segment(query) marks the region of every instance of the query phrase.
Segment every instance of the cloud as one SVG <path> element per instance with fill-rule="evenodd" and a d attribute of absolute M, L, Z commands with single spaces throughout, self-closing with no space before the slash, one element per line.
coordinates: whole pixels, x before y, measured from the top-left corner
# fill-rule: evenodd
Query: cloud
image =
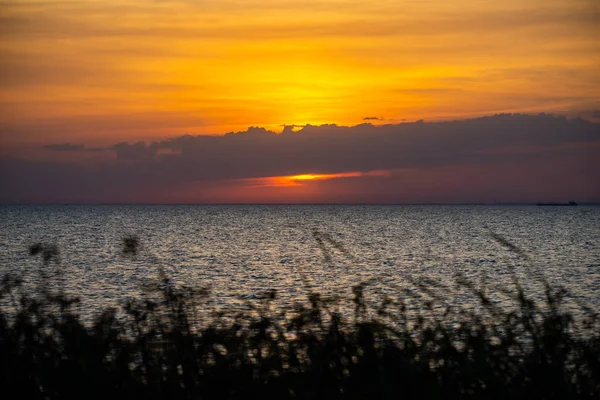
<path fill-rule="evenodd" d="M 365 117 L 364 116 L 363 121 L 380 120 L 382 121 L 386 119 L 382 117 Z"/>
<path fill-rule="evenodd" d="M 80 145 L 68 143 L 64 143 L 62 144 L 51 144 L 43 146 L 41 146 L 45 149 L 53 151 L 80 151 L 84 150 L 84 145 Z"/>
<path fill-rule="evenodd" d="M 592 113 L 592 117 L 595 118 L 596 118 L 600 119 L 600 110 L 594 110 Z"/>
<path fill-rule="evenodd" d="M 157 146 L 156 142 L 149 146 L 142 142 L 137 142 L 132 144 L 124 142 L 121 142 L 110 147 L 110 149 L 115 151 L 117 156 L 117 160 L 124 161 L 134 161 L 147 160 L 152 158 L 156 155 Z"/>
<path fill-rule="evenodd" d="M 258 127 L 219 136 L 184 136 L 153 142 L 121 142 L 109 147 L 105 157 L 112 155 L 114 160 L 82 167 L 66 162 L 29 162 L 13 158 L 0 160 L 0 202 L 248 202 L 354 202 L 480 201 L 532 201 L 551 200 L 600 201 L 600 123 L 545 114 L 534 115 L 502 114 L 462 121 L 405 123 L 379 125 L 363 124 L 351 127 L 333 125 L 307 125 L 296 131 L 286 128 L 281 134 Z"/>
<path fill-rule="evenodd" d="M 108 149 L 97 147 L 87 148 L 82 144 L 62 143 L 57 144 L 50 144 L 42 146 L 42 149 L 58 152 L 82 152 L 80 151 L 97 153 L 106 151 Z M 117 145 L 111 147 L 115 148 Z"/>

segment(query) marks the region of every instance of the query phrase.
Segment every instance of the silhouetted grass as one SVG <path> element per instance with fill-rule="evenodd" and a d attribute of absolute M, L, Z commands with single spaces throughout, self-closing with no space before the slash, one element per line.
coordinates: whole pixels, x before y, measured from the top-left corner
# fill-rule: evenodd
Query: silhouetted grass
<path fill-rule="evenodd" d="M 308 303 L 297 305 L 291 314 L 273 305 L 278 293 L 270 290 L 241 313 L 216 315 L 203 320 L 195 312 L 210 295 L 208 290 L 178 287 L 162 272 L 160 281 L 145 290 L 161 295 L 130 300 L 115 308 L 104 310 L 91 326 L 84 324 L 73 306 L 79 301 L 44 285 L 37 294 L 24 293 L 21 279 L 7 274 L 0 283 L 0 375 L 3 391 L 8 397 L 49 399 L 130 398 L 162 399 L 239 398 L 359 399 L 438 398 L 533 399 L 599 398 L 600 394 L 600 333 L 598 315 L 587 308 L 584 320 L 576 321 L 562 305 L 567 292 L 546 286 L 546 305 L 535 304 L 516 281 L 513 295 L 519 306 L 516 310 L 501 310 L 484 291 L 462 278 L 460 283 L 477 295 L 481 305 L 477 311 L 448 306 L 442 318 L 428 316 L 436 300 L 433 294 L 423 301 L 421 313 L 415 317 L 407 315 L 405 304 L 406 291 L 373 306 L 365 300 L 365 283 L 353 287 L 354 316 L 346 319 L 334 312 L 330 303 L 315 293 L 307 293 Z M 58 255 L 56 247 L 38 244 L 31 247 L 32 256 L 40 255 L 46 272 Z M 341 252 L 346 251 L 329 236 L 317 232 L 313 234 L 324 253 L 328 243 Z M 124 254 L 134 257 L 138 252 L 138 238 L 124 239 Z M 425 291 L 439 283 L 424 280 L 415 284 Z M 517 253 L 520 249 L 506 241 L 505 245 Z"/>

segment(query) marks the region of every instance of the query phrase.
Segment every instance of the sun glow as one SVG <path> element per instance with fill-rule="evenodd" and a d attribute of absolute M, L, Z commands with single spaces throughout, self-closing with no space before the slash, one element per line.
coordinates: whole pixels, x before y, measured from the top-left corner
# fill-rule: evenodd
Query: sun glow
<path fill-rule="evenodd" d="M 468 0 L 420 2 L 382 0 L 362 1 L 321 0 L 259 1 L 218 0 L 163 2 L 147 0 L 9 0 L 0 17 L 0 24 L 8 34 L 0 37 L 2 83 L 0 90 L 1 129 L 5 142 L 86 142 L 147 140 L 191 133 L 219 134 L 258 125 L 272 130 L 283 124 L 359 124 L 368 116 L 382 116 L 389 123 L 407 120 L 456 118 L 506 112 L 568 111 L 575 113 L 598 109 L 598 86 L 599 47 L 591 0 L 473 2 Z"/>
<path fill-rule="evenodd" d="M 371 171 L 369 172 L 349 172 L 329 174 L 304 174 L 285 176 L 278 176 L 247 179 L 243 180 L 251 187 L 296 187 L 303 186 L 306 182 L 346 178 L 355 178 L 369 176 L 389 176 L 389 171 Z"/>
<path fill-rule="evenodd" d="M 345 178 L 359 177 L 365 175 L 360 172 L 347 172 L 349 173 L 325 174 L 303 174 L 288 176 L 280 176 L 259 178 L 255 178 L 246 180 L 249 184 L 249 186 L 256 187 L 295 187 L 302 186 L 304 181 L 312 181 Z"/>

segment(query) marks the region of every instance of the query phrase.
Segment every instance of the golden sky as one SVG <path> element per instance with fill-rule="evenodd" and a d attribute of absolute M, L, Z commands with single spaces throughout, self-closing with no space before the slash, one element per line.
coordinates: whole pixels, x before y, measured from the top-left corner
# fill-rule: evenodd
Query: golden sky
<path fill-rule="evenodd" d="M 324 124 L 357 125 L 366 117 L 383 119 L 387 122 L 460 118 L 506 112 L 552 112 L 573 115 L 591 114 L 600 107 L 600 2 L 592 0 L 414 1 L 388 0 L 134 0 L 12 0 L 0 2 L 0 117 L 1 143 L 7 145 L 66 142 L 97 144 L 164 138 L 189 133 L 214 135 L 258 125 L 280 132 L 282 124 Z"/>

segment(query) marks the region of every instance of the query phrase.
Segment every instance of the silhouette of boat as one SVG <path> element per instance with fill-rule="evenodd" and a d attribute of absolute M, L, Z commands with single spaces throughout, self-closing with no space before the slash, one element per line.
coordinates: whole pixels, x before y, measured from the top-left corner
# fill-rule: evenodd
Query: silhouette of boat
<path fill-rule="evenodd" d="M 577 202 L 571 201 L 567 203 L 537 203 L 538 206 L 576 206 L 579 204 L 575 203 Z"/>

